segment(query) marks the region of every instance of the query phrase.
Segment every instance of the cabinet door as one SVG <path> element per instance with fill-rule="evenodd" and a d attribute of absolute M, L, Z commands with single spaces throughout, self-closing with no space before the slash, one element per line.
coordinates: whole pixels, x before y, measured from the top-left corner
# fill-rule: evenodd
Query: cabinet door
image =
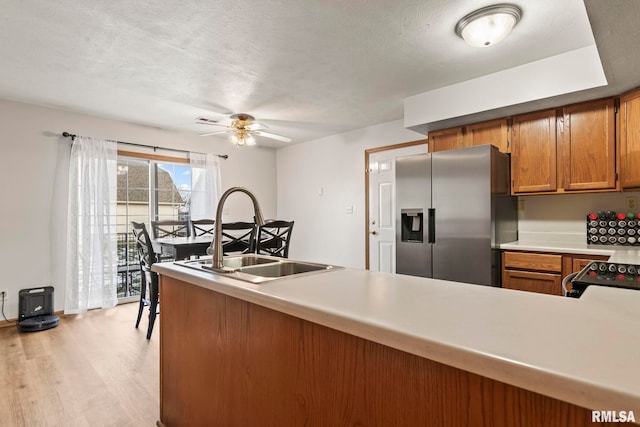
<path fill-rule="evenodd" d="M 499 120 L 494 120 L 470 125 L 466 127 L 466 133 L 464 137 L 468 146 L 473 146 L 491 144 L 497 147 L 502 153 L 510 153 L 508 123 L 508 119 L 497 119 Z"/>
<path fill-rule="evenodd" d="M 574 256 L 572 259 L 571 271 L 565 273 L 565 276 L 574 272 L 579 272 L 591 262 L 596 261 L 607 261 L 609 257 L 607 256 L 588 256 Z"/>
<path fill-rule="evenodd" d="M 512 163 L 512 190 L 514 194 L 520 193 L 553 192 L 557 189 L 556 158 L 556 110 L 547 110 L 539 112 L 517 116 L 513 118 L 511 147 Z"/>
<path fill-rule="evenodd" d="M 640 187 L 640 91 L 636 91 L 621 97 L 620 138 L 620 162 L 621 184 L 622 188 L 636 188 Z"/>
<path fill-rule="evenodd" d="M 561 274 L 546 273 L 512 270 L 503 270 L 503 277 L 502 286 L 503 288 L 534 292 L 555 295 L 562 295 Z"/>
<path fill-rule="evenodd" d="M 614 102 L 612 98 L 568 106 L 563 109 L 563 117 L 558 125 L 561 132 L 561 148 L 558 165 L 562 173 L 562 187 L 566 190 L 585 190 L 616 189 L 615 164 L 615 119 Z"/>
<path fill-rule="evenodd" d="M 428 151 L 433 152 L 461 148 L 465 146 L 464 143 L 463 132 L 462 127 L 456 127 L 437 131 L 429 132 L 428 137 Z"/>

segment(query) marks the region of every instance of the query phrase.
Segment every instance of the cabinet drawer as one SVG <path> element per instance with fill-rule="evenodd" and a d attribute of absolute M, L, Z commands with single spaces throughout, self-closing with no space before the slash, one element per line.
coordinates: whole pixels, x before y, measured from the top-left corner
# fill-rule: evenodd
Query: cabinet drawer
<path fill-rule="evenodd" d="M 504 252 L 504 268 L 511 268 L 542 271 L 562 273 L 562 255 L 518 252 Z"/>
<path fill-rule="evenodd" d="M 503 282 L 502 287 L 508 289 L 512 289 L 540 293 L 555 295 L 562 295 L 562 279 L 560 274 L 544 273 L 523 271 L 511 270 L 504 270 L 503 275 Z"/>

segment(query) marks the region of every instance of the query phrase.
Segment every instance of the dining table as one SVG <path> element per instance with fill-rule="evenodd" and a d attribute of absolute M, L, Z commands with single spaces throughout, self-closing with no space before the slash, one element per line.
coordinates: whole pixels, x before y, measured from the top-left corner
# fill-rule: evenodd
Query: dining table
<path fill-rule="evenodd" d="M 183 237 L 168 237 L 153 239 L 151 241 L 154 251 L 157 254 L 164 257 L 168 256 L 176 260 L 182 260 L 190 258 L 192 256 L 200 256 L 207 255 L 207 249 L 211 244 L 213 237 L 211 236 L 188 236 Z"/>

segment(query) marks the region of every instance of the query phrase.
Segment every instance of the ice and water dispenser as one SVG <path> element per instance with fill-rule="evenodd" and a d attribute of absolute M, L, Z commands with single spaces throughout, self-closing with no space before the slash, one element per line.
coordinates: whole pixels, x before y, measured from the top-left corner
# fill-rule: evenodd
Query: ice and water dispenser
<path fill-rule="evenodd" d="M 424 222 L 423 209 L 401 209 L 401 242 L 413 242 L 422 243 L 424 240 L 423 226 Z"/>

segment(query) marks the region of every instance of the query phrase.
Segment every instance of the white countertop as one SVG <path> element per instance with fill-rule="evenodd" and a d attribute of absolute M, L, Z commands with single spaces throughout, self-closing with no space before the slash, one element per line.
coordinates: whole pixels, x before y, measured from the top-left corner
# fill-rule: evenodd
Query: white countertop
<path fill-rule="evenodd" d="M 474 373 L 591 409 L 640 412 L 640 291 L 597 287 L 589 287 L 580 299 L 576 299 L 401 275 L 346 269 L 294 278 L 287 278 L 256 285 L 167 263 L 154 264 L 153 269 L 159 273 L 354 335 Z"/>

